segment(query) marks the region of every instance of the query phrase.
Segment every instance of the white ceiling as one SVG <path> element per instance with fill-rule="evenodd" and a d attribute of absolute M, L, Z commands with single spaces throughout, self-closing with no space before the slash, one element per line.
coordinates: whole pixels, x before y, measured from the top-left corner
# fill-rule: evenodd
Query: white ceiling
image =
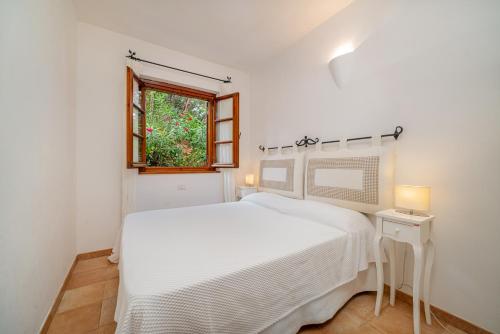
<path fill-rule="evenodd" d="M 289 46 L 352 2 L 354 0 L 75 0 L 79 20 L 163 46 L 221 64 L 246 69 L 256 65 Z"/>

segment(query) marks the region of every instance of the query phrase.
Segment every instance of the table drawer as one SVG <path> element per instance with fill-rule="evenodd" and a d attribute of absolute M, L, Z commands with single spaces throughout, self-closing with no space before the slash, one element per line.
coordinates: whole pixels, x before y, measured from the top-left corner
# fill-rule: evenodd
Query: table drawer
<path fill-rule="evenodd" d="M 396 239 L 403 240 L 413 240 L 419 234 L 414 232 L 414 226 L 398 223 L 392 222 L 384 219 L 382 229 L 382 233 Z"/>

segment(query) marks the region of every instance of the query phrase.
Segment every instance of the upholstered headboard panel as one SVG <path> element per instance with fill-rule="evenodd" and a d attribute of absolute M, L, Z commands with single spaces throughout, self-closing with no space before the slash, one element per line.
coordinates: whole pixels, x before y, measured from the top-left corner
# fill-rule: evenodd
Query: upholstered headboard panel
<path fill-rule="evenodd" d="M 328 202 L 343 207 L 366 213 L 373 213 L 392 206 L 393 198 L 394 158 L 393 150 L 376 146 L 365 149 L 345 149 L 329 152 L 315 152 L 308 154 L 306 161 L 305 184 L 305 199 Z"/>
<path fill-rule="evenodd" d="M 301 199 L 303 198 L 303 184 L 304 162 L 304 155 L 300 153 L 282 154 L 277 153 L 268 155 L 261 159 L 259 171 L 259 190 L 269 192 L 276 193 L 284 196 Z"/>

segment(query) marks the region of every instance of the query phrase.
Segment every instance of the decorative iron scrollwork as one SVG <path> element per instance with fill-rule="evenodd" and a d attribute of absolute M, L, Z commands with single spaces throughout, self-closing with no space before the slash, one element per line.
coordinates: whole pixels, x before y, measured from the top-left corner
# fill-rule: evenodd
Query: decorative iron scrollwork
<path fill-rule="evenodd" d="M 394 139 L 397 140 L 399 136 L 403 131 L 403 127 L 399 126 L 398 125 L 395 129 L 395 131 L 393 135 Z"/>
<path fill-rule="evenodd" d="M 295 142 L 296 146 L 301 147 L 301 146 L 305 146 L 306 148 L 310 145 L 314 145 L 319 142 L 319 138 L 314 138 L 316 139 L 308 138 L 307 136 L 303 136 L 305 137 L 299 141 L 297 141 Z"/>

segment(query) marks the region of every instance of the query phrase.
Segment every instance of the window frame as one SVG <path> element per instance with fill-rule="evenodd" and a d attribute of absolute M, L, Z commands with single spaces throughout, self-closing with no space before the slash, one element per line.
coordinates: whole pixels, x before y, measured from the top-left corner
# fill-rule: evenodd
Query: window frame
<path fill-rule="evenodd" d="M 207 119 L 207 142 L 206 151 L 207 160 L 206 165 L 199 167 L 166 167 L 144 166 L 139 168 L 139 173 L 144 174 L 164 174 L 187 173 L 212 173 L 217 171 L 212 166 L 214 156 L 213 155 L 213 122 L 212 123 L 216 94 L 163 82 L 149 79 L 142 79 L 144 86 L 143 90 L 144 102 L 147 90 L 153 90 L 171 94 L 173 94 L 204 100 L 208 102 Z M 147 117 L 147 112 L 144 108 Z"/>
<path fill-rule="evenodd" d="M 239 139 L 240 135 L 239 128 L 239 92 L 238 92 L 220 96 L 215 97 L 213 123 L 214 121 L 214 131 L 216 131 L 216 123 L 231 121 L 233 122 L 233 128 L 232 139 L 228 140 L 216 141 L 217 134 L 214 132 L 213 146 L 214 156 L 214 161 L 211 167 L 218 168 L 239 168 Z M 217 151 L 216 146 L 219 144 L 229 144 L 230 142 L 232 145 L 232 152 L 233 162 L 230 164 L 216 163 L 216 155 Z M 226 99 L 233 99 L 233 104 L 232 117 L 216 119 L 217 115 L 217 103 Z"/>
<path fill-rule="evenodd" d="M 126 103 L 127 109 L 127 139 L 126 137 L 127 147 L 126 151 L 127 155 L 127 168 L 142 168 L 146 166 L 146 155 L 145 151 L 146 147 L 146 116 L 144 96 L 142 88 L 144 84 L 142 80 L 138 77 L 130 67 L 127 67 L 127 99 Z M 141 162 L 134 162 L 133 155 L 133 140 L 134 136 L 142 139 L 142 147 Z M 143 120 L 143 126 L 140 134 L 136 134 L 133 129 L 133 114 L 134 108 L 139 111 Z M 135 104 L 133 95 L 134 91 L 133 86 L 134 80 L 138 82 L 138 87 L 141 91 L 141 106 Z"/>
<path fill-rule="evenodd" d="M 217 173 L 219 168 L 239 168 L 239 93 L 228 94 L 223 96 L 217 96 L 217 94 L 193 88 L 178 85 L 148 78 L 141 78 L 129 67 L 127 67 L 127 150 L 127 168 L 137 168 L 140 174 L 171 174 L 194 173 Z M 206 149 L 207 155 L 206 165 L 199 167 L 161 167 L 147 166 L 146 149 L 147 142 L 146 129 L 147 125 L 146 96 L 146 90 L 152 90 L 204 100 L 208 102 L 207 119 L 207 145 Z M 233 162 L 230 164 L 216 164 L 216 149 L 218 144 L 216 141 L 216 123 L 227 120 L 216 120 L 217 111 L 217 102 L 226 99 L 233 99 L 233 117 L 228 119 L 233 121 L 233 127 L 232 140 L 227 142 L 233 143 Z M 143 136 L 141 163 L 133 163 L 133 139 L 134 135 L 133 128 L 133 115 L 134 107 L 140 111 L 143 118 L 143 125 L 141 139 Z M 141 95 L 141 105 L 138 106 L 133 103 L 133 96 L 134 92 L 133 85 L 134 79 L 138 82 Z"/>

